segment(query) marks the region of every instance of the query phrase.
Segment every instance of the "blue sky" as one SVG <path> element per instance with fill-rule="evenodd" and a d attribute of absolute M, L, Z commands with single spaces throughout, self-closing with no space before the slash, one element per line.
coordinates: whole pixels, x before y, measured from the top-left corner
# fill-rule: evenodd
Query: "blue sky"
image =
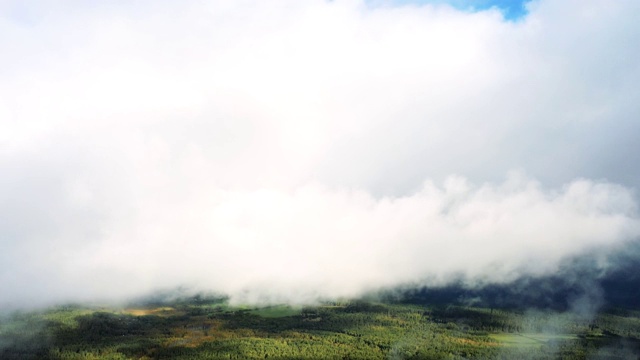
<path fill-rule="evenodd" d="M 476 11 L 488 9 L 494 7 L 500 8 L 506 20 L 518 20 L 527 14 L 525 5 L 530 0 L 393 0 L 394 3 L 403 4 L 408 4 L 412 3 L 419 4 L 428 4 L 426 3 L 439 4 L 446 3 L 458 9 L 470 11 Z"/>

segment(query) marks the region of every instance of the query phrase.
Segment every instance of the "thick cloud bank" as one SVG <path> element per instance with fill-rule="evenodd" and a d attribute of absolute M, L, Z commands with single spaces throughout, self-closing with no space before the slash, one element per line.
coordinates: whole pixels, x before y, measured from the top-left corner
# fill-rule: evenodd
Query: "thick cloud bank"
<path fill-rule="evenodd" d="M 177 287 L 225 292 L 239 301 L 310 301 L 318 297 L 355 296 L 369 290 L 405 284 L 441 284 L 460 277 L 475 282 L 506 282 L 519 276 L 552 274 L 564 259 L 589 252 L 617 250 L 640 235 L 635 188 L 640 182 L 640 121 L 640 91 L 639 1 L 535 1 L 528 4 L 529 15 L 517 21 L 505 21 L 497 8 L 468 14 L 445 5 L 401 6 L 352 0 L 322 1 L 208 1 L 77 4 L 66 9 L 45 1 L 36 6 L 13 0 L 0 4 L 0 254 L 0 306 L 9 307 L 86 300 L 119 300 Z M 603 259 L 600 268 L 616 267 Z"/>

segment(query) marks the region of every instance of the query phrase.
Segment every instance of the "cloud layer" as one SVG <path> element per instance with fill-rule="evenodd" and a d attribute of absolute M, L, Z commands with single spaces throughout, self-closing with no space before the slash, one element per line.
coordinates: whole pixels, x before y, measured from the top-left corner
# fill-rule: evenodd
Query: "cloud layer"
<path fill-rule="evenodd" d="M 597 249 L 614 249 L 639 236 L 636 188 L 640 180 L 639 93 L 640 74 L 637 18 L 640 6 L 636 1 L 605 2 L 539 1 L 529 3 L 529 15 L 516 22 L 506 22 L 497 9 L 468 13 L 443 5 L 372 6 L 362 1 L 246 1 L 188 1 L 173 5 L 154 2 L 79 4 L 67 9 L 45 1 L 37 6 L 5 1 L 0 12 L 0 118 L 0 306 L 83 300 L 120 299 L 179 286 L 226 292 L 245 301 L 264 296 L 277 300 L 306 301 L 319 296 L 351 296 L 376 288 L 411 283 L 438 284 L 460 276 L 477 281 L 507 281 L 519 275 L 552 273 L 563 259 Z"/>

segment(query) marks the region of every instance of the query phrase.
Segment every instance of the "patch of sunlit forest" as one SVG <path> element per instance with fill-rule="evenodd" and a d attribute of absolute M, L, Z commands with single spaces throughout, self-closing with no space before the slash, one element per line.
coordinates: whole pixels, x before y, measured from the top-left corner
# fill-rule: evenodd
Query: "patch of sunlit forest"
<path fill-rule="evenodd" d="M 170 303 L 133 305 L 125 308 L 66 306 L 35 312 L 17 312 L 0 319 L 0 358 L 5 359 L 466 359 L 470 358 L 491 359 L 637 359 L 640 352 L 640 313 L 632 311 L 612 309 L 590 316 L 548 311 L 525 311 L 458 306 L 380 303 L 361 301 L 328 302 L 316 306 L 296 307 L 281 305 L 264 307 L 232 306 L 225 299 L 197 297 Z"/>

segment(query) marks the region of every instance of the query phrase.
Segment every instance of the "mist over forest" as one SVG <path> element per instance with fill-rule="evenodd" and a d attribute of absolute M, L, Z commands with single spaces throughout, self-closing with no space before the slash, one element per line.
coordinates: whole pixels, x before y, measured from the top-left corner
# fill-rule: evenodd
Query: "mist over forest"
<path fill-rule="evenodd" d="M 0 4 L 0 359 L 9 359 L 541 359 L 637 359 L 640 352 L 640 27 L 640 0 L 330 0 L 38 1 L 2 0 Z"/>
<path fill-rule="evenodd" d="M 489 306 L 537 306 L 569 309 L 579 303 L 597 308 L 613 304 L 637 306 L 640 223 L 638 212 L 640 76 L 638 1 L 588 2 L 538 0 L 519 3 L 519 13 L 502 5 L 472 7 L 458 3 L 343 0 L 206 2 L 25 3 L 11 0 L 0 3 L 0 250 L 0 310 L 36 309 L 69 303 L 120 303 L 175 291 L 224 294 L 235 304 L 316 304 L 327 299 L 352 299 L 384 292 L 448 298 Z"/>

